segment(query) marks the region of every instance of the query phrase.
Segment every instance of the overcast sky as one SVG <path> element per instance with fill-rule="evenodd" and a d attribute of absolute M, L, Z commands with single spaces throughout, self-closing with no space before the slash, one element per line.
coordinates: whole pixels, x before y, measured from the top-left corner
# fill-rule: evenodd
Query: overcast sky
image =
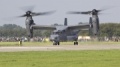
<path fill-rule="evenodd" d="M 43 25 L 50 25 L 56 23 L 63 24 L 65 16 L 67 19 L 68 17 L 68 24 L 70 25 L 74 25 L 79 23 L 80 22 L 87 22 L 89 21 L 89 17 L 91 16 L 87 15 L 75 15 L 65 14 L 69 11 L 89 11 L 95 8 L 96 9 L 100 9 L 112 7 L 111 9 L 106 10 L 102 12 L 104 14 L 100 15 L 99 14 L 100 23 L 111 22 L 115 22 L 119 23 L 120 21 L 120 0 L 0 0 L 0 26 L 4 24 L 15 24 L 19 25 L 23 27 L 25 27 L 25 18 L 14 19 L 14 21 L 9 21 L 2 18 L 6 18 L 18 16 L 24 14 L 25 12 L 19 8 L 26 6 L 30 6 L 34 5 L 35 6 L 34 11 L 35 12 L 44 12 L 49 11 L 56 10 L 56 12 L 54 14 L 42 16 L 38 16 L 33 18 L 36 24 Z"/>

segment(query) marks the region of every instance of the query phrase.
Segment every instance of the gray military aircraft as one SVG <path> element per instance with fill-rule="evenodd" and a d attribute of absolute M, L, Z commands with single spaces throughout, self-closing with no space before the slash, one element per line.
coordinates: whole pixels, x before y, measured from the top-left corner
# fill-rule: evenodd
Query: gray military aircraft
<path fill-rule="evenodd" d="M 33 17 L 32 19 L 33 16 L 46 15 L 54 13 L 55 11 L 46 12 L 40 13 L 42 12 L 36 13 L 37 12 L 32 12 L 33 8 L 33 6 L 31 9 L 31 6 L 28 10 L 27 8 L 26 14 L 19 16 L 17 17 L 26 17 L 26 20 L 25 21 L 27 34 L 30 40 L 30 38 L 33 38 L 33 31 L 34 29 L 47 30 L 53 30 L 53 31 L 50 36 L 50 40 L 53 41 L 53 45 L 59 45 L 61 41 L 65 41 L 70 40 L 76 41 L 74 43 L 74 45 L 78 45 L 77 38 L 78 40 L 78 34 L 81 29 L 86 29 L 87 28 L 88 29 L 90 25 L 88 24 L 83 24 L 68 26 L 67 23 L 67 18 L 65 18 L 65 20 L 64 25 L 48 25 L 50 26 L 44 25 L 36 25 L 34 22 Z"/>
<path fill-rule="evenodd" d="M 90 29 L 89 29 L 91 33 L 91 35 L 96 36 L 100 35 L 99 34 L 99 19 L 98 15 L 99 15 L 101 11 L 105 10 L 106 9 L 100 10 L 93 9 L 92 11 L 79 12 L 73 11 L 67 13 L 72 14 L 88 14 L 92 15 L 89 20 L 90 25 Z"/>

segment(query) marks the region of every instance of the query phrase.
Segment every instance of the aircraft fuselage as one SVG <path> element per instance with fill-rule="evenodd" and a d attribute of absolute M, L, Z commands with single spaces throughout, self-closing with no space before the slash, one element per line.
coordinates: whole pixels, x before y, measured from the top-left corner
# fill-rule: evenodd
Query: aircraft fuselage
<path fill-rule="evenodd" d="M 60 26 L 56 28 L 59 28 L 60 27 L 60 29 L 54 30 L 50 36 L 50 39 L 52 41 L 56 40 L 57 41 L 58 40 L 58 41 L 76 41 L 78 39 L 78 33 L 79 33 L 79 30 L 70 30 L 70 29 L 67 29 L 67 26 Z M 62 29 L 63 28 L 63 29 Z M 60 30 L 61 29 L 61 30 Z"/>

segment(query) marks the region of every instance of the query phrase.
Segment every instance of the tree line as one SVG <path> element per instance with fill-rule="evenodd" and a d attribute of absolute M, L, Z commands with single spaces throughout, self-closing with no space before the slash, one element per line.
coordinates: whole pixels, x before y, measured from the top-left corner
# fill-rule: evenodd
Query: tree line
<path fill-rule="evenodd" d="M 9 37 L 7 36 L 12 37 L 20 37 L 24 36 L 27 37 L 26 33 L 26 29 L 18 25 L 14 24 L 5 24 L 2 26 L 0 26 L 0 37 Z M 100 36 L 102 37 L 106 36 L 109 37 L 116 36 L 120 36 L 120 23 L 103 23 L 101 24 L 100 25 Z M 40 37 L 44 36 L 49 37 L 49 35 L 50 35 L 52 31 L 46 30 L 34 30 L 34 36 L 40 36 Z M 89 31 L 82 31 L 78 34 L 81 35 L 88 36 L 89 35 Z"/>
<path fill-rule="evenodd" d="M 26 30 L 26 29 L 18 25 L 14 24 L 5 24 L 2 26 L 0 26 L 0 37 L 24 37 L 22 36 L 27 37 Z M 34 30 L 33 33 L 34 31 L 34 36 L 40 36 L 40 37 L 44 36 L 48 37 L 50 35 L 51 31 L 41 30 Z"/>

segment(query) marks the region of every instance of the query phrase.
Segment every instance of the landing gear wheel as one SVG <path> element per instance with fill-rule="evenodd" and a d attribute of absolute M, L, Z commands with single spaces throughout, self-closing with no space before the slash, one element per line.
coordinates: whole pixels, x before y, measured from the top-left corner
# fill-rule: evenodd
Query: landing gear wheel
<path fill-rule="evenodd" d="M 78 42 L 76 42 L 76 45 L 78 45 Z"/>
<path fill-rule="evenodd" d="M 60 45 L 60 42 L 58 42 L 58 45 Z"/>
<path fill-rule="evenodd" d="M 75 40 L 74 45 L 78 45 L 78 42 L 76 41 Z"/>

